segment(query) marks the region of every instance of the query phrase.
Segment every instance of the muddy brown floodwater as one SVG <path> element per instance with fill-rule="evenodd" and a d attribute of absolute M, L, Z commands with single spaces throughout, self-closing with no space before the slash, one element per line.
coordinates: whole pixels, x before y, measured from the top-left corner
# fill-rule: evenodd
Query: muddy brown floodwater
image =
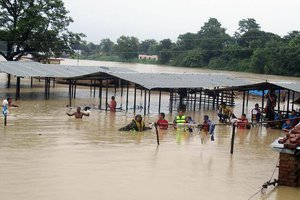
<path fill-rule="evenodd" d="M 165 199 L 180 200 L 184 199 L 193 200 L 205 199 L 218 200 L 246 200 L 259 190 L 263 183 L 270 179 L 279 157 L 278 153 L 271 150 L 269 146 L 274 140 L 284 134 L 279 130 L 274 130 L 261 126 L 255 126 L 248 130 L 238 130 L 236 134 L 234 154 L 230 156 L 231 126 L 217 126 L 215 132 L 215 141 L 211 142 L 208 138 L 202 138 L 196 131 L 191 134 L 184 132 L 170 130 L 160 133 L 161 146 L 157 147 L 155 131 L 151 130 L 142 133 L 122 132 L 117 131 L 132 119 L 133 115 L 132 111 L 112 113 L 97 110 L 98 99 L 90 96 L 89 88 L 80 87 L 73 105 L 82 106 L 88 105 L 93 107 L 89 117 L 85 117 L 81 120 L 68 117 L 65 113 L 69 111 L 67 93 L 67 87 L 59 85 L 51 89 L 50 100 L 43 100 L 43 83 L 35 80 L 35 88 L 31 89 L 24 80 L 21 90 L 21 100 L 14 102 L 21 107 L 9 109 L 8 126 L 3 127 L 3 118 L 1 114 L 0 133 L 0 200 L 49 200 L 66 199 L 79 200 L 83 199 L 92 200 L 104 199 L 109 200 L 142 200 Z M 300 188 L 281 187 L 270 187 L 265 194 L 258 194 L 253 199 L 288 200 L 300 200 Z M 205 109 L 200 111 L 187 113 L 195 118 L 196 122 L 201 122 L 204 114 L 210 115 L 213 121 L 217 121 L 216 111 Z M 0 78 L 0 98 L 15 94 L 15 88 L 5 89 L 6 76 L 2 74 Z M 153 109 L 145 118 L 146 123 L 157 120 L 157 109 L 155 109 L 157 94 L 153 94 Z M 156 66 L 144 66 L 145 71 L 171 70 L 181 72 L 187 69 Z M 132 64 L 80 61 L 80 64 L 97 64 L 115 66 L 128 66 Z M 239 76 L 258 80 L 256 75 L 237 73 Z M 116 99 L 119 105 L 126 101 L 117 95 Z M 239 106 L 241 102 L 237 99 L 236 113 L 240 113 Z M 256 101 L 251 99 L 247 114 Z M 142 71 L 142 65 L 134 65 L 134 69 Z M 175 115 L 167 114 L 167 119 L 171 121 Z M 280 77 L 284 80 L 291 81 L 291 77 Z M 277 79 L 277 76 L 267 76 L 267 79 Z M 66 60 L 67 63 L 77 63 L 72 60 Z M 168 108 L 163 106 L 162 111 L 167 112 Z M 162 101 L 168 101 L 167 95 Z M 277 178 L 277 170 L 273 177 Z M 205 71 L 193 69 L 197 72 Z M 295 82 L 300 80 L 294 77 Z M 114 91 L 109 91 L 110 96 Z"/>

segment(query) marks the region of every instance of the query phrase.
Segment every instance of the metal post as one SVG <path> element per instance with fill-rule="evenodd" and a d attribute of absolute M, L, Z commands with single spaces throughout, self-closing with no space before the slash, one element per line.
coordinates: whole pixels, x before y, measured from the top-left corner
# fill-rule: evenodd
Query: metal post
<path fill-rule="evenodd" d="M 31 79 L 31 84 L 30 85 L 32 89 L 33 87 L 33 77 L 29 78 Z"/>
<path fill-rule="evenodd" d="M 136 84 L 134 84 L 134 115 L 136 112 L 136 93 L 137 89 Z"/>
<path fill-rule="evenodd" d="M 7 74 L 7 88 L 10 88 L 11 76 L 10 74 Z"/>
<path fill-rule="evenodd" d="M 202 89 L 200 89 L 200 93 L 199 102 L 199 110 L 201 110 L 202 98 Z"/>
<path fill-rule="evenodd" d="M 108 108 L 108 79 L 106 79 L 106 96 L 105 109 L 107 112 Z"/>
<path fill-rule="evenodd" d="M 278 101 L 277 99 L 278 103 L 278 113 L 280 110 L 281 96 L 281 90 L 279 90 L 278 97 Z"/>
<path fill-rule="evenodd" d="M 102 104 L 102 80 L 99 80 L 99 105 L 98 109 L 101 110 Z"/>
<path fill-rule="evenodd" d="M 96 92 L 96 80 L 94 80 L 93 85 L 94 83 L 93 87 L 94 91 L 93 94 L 94 99 L 95 98 Z"/>
<path fill-rule="evenodd" d="M 16 91 L 16 100 L 19 100 L 20 98 L 20 77 L 17 77 Z"/>
<path fill-rule="evenodd" d="M 232 89 L 231 94 L 231 106 L 233 106 L 234 100 L 234 91 Z"/>
<path fill-rule="evenodd" d="M 242 114 L 246 113 L 245 112 L 245 98 L 246 94 L 245 93 L 247 92 L 243 91 L 243 99 L 242 110 Z"/>
<path fill-rule="evenodd" d="M 247 91 L 247 97 L 246 102 L 246 106 L 248 109 L 249 99 L 249 91 Z"/>
<path fill-rule="evenodd" d="M 146 115 L 147 107 L 147 98 L 146 100 L 147 96 L 147 90 L 144 90 L 144 115 Z"/>
<path fill-rule="evenodd" d="M 290 90 L 288 90 L 288 94 L 287 105 L 287 116 L 289 114 L 289 110 L 290 96 Z"/>
<path fill-rule="evenodd" d="M 150 99 L 151 95 L 151 90 L 148 90 L 148 113 L 150 113 L 150 101 L 151 97 Z"/>
<path fill-rule="evenodd" d="M 71 108 L 72 104 L 72 99 L 71 86 L 71 80 L 68 80 L 69 84 L 69 105 Z"/>
<path fill-rule="evenodd" d="M 77 81 L 75 79 L 74 84 L 74 94 L 73 98 L 75 99 L 76 97 L 76 93 L 77 85 Z"/>
<path fill-rule="evenodd" d="M 126 113 L 128 110 L 128 104 L 129 90 L 129 82 L 127 82 L 127 86 L 126 91 L 127 91 L 126 98 Z"/>
<path fill-rule="evenodd" d="M 264 109 L 264 104 L 265 92 L 266 91 L 262 90 L 262 109 Z"/>
<path fill-rule="evenodd" d="M 195 112 L 196 108 L 196 103 L 197 91 L 195 89 L 194 100 L 194 107 L 193 109 Z"/>
<path fill-rule="evenodd" d="M 159 102 L 158 113 L 160 113 L 161 107 L 161 89 L 159 92 Z"/>
<path fill-rule="evenodd" d="M 214 87 L 213 96 L 213 110 L 215 107 L 215 93 L 216 87 Z"/>
<path fill-rule="evenodd" d="M 295 91 L 293 91 L 292 100 L 292 110 L 294 110 L 294 106 L 295 96 Z"/>
<path fill-rule="evenodd" d="M 230 153 L 233 154 L 234 146 L 235 131 L 236 126 L 234 122 L 232 126 L 232 133 L 231 144 L 231 148 Z"/>
<path fill-rule="evenodd" d="M 169 106 L 169 112 L 172 113 L 173 108 L 173 104 L 174 94 L 172 88 L 170 91 L 170 96 L 169 103 L 170 101 Z"/>
<path fill-rule="evenodd" d="M 92 90 L 93 80 L 91 80 L 90 85 L 90 96 L 92 96 Z"/>

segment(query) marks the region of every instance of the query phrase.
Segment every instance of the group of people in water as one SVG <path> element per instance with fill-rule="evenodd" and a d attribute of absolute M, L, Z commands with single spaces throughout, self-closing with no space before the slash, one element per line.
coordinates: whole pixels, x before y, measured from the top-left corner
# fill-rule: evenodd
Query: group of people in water
<path fill-rule="evenodd" d="M 294 109 L 289 115 L 284 115 L 280 112 L 276 113 L 275 110 L 277 96 L 273 90 L 270 90 L 267 95 L 267 103 L 265 108 L 261 109 L 257 103 L 251 111 L 251 115 L 252 123 L 257 123 L 261 122 L 264 113 L 264 119 L 269 121 L 267 124 L 273 128 L 279 128 L 283 130 L 288 131 L 295 127 L 299 122 L 299 114 Z M 192 132 L 197 128 L 200 131 L 208 132 L 211 136 L 211 140 L 214 140 L 214 134 L 215 124 L 210 120 L 208 115 L 204 116 L 202 124 L 196 124 L 191 117 L 185 116 L 183 110 L 179 110 L 177 114 L 172 123 L 169 123 L 165 118 L 165 113 L 160 113 L 157 122 L 154 123 L 159 129 L 164 130 L 172 127 L 175 129 L 179 129 L 183 127 L 183 129 Z M 249 121 L 247 118 L 245 113 L 242 113 L 238 119 L 233 112 L 233 107 L 227 105 L 223 102 L 219 107 L 218 111 L 219 123 L 225 123 L 232 122 L 236 124 L 237 128 L 242 129 L 250 129 L 251 126 Z M 138 113 L 130 123 L 123 127 L 118 130 L 123 131 L 142 131 L 147 130 L 152 128 L 145 125 L 141 115 Z M 8 98 L 3 100 L 2 107 L 2 112 L 5 117 L 7 117 L 8 111 L 8 107 L 19 107 L 13 103 L 12 98 Z M 89 116 L 89 113 L 83 112 L 81 107 L 77 107 L 76 112 L 71 113 L 67 112 L 66 114 L 69 116 L 73 116 L 80 119 L 84 116 Z M 111 112 L 116 112 L 117 108 L 116 109 L 117 103 L 114 96 L 112 96 L 110 101 L 107 106 Z M 87 111 L 91 108 L 87 107 L 83 110 Z"/>

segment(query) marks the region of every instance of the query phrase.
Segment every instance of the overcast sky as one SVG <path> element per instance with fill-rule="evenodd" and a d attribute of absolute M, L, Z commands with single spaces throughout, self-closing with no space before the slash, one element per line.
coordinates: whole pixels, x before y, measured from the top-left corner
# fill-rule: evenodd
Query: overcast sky
<path fill-rule="evenodd" d="M 169 38 L 175 41 L 179 35 L 188 32 L 197 33 L 210 17 L 217 18 L 223 27 L 227 29 L 227 33 L 231 35 L 238 29 L 238 23 L 241 19 L 254 18 L 261 27 L 263 31 L 271 32 L 282 36 L 293 30 L 300 30 L 300 0 L 147 0 L 63 0 L 67 9 L 70 11 L 70 16 L 74 19 L 74 23 L 70 26 L 70 30 L 77 32 L 81 32 L 86 34 L 86 40 L 91 42 L 98 43 L 104 38 L 109 38 L 115 42 L 121 35 L 138 37 L 139 40 L 152 39 L 160 40 Z"/>

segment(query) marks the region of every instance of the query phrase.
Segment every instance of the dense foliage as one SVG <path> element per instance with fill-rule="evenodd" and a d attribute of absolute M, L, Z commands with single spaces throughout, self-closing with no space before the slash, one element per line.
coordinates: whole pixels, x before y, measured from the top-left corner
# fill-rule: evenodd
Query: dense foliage
<path fill-rule="evenodd" d="M 30 54 L 39 60 L 51 56 L 60 56 L 64 53 L 70 54 L 78 45 L 81 39 L 85 35 L 70 32 L 67 28 L 71 22 L 73 22 L 72 18 L 67 16 L 68 12 L 65 8 L 62 0 L 0 0 L 0 54 L 7 60 L 19 60 L 23 55 Z"/>
<path fill-rule="evenodd" d="M 239 27 L 236 33 L 232 36 L 228 35 L 218 20 L 214 18 L 210 18 L 201 28 L 197 33 L 187 33 L 179 35 L 176 42 L 172 42 L 170 39 L 165 39 L 158 42 L 152 39 L 139 42 L 138 38 L 121 36 L 118 40 L 116 44 L 109 39 L 103 39 L 100 44 L 86 43 L 82 45 L 83 55 L 84 58 L 106 60 L 138 62 L 137 54 L 158 55 L 158 61 L 151 61 L 151 63 L 165 64 L 179 66 L 216 69 L 251 72 L 265 74 L 273 74 L 295 76 L 300 76 L 300 31 L 293 31 L 282 37 L 273 33 L 262 31 L 259 25 L 254 18 L 242 19 L 239 23 Z"/>

